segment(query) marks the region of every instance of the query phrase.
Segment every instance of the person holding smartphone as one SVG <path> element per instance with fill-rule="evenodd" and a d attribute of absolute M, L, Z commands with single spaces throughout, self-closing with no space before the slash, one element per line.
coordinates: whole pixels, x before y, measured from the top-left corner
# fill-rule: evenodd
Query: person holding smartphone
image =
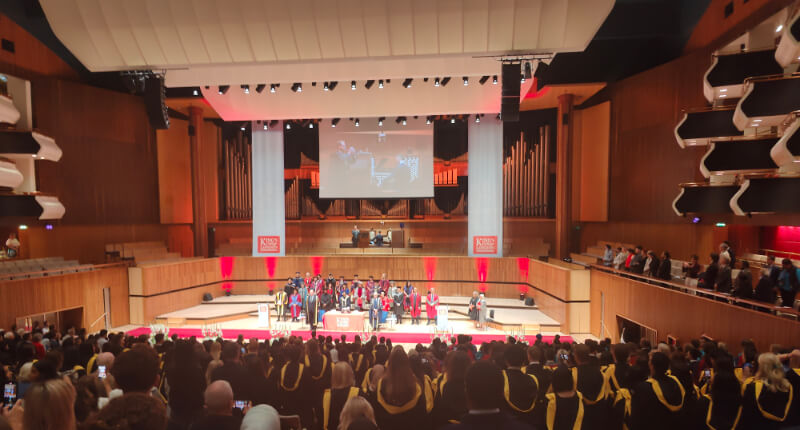
<path fill-rule="evenodd" d="M 235 400 L 231 386 L 226 380 L 219 380 L 210 384 L 206 389 L 204 395 L 204 399 L 206 411 L 206 415 L 194 423 L 192 427 L 193 430 L 234 430 L 240 428 L 242 417 L 244 412 L 247 408 L 247 402 L 239 401 Z"/>

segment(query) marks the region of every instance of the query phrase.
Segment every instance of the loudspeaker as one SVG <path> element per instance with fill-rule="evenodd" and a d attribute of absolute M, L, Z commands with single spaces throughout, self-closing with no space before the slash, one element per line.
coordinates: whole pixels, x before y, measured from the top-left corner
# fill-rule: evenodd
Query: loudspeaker
<path fill-rule="evenodd" d="M 213 300 L 213 296 L 209 293 L 205 293 L 203 296 L 203 300 L 204 302 L 208 302 Z"/>
<path fill-rule="evenodd" d="M 494 310 L 490 310 L 489 314 L 489 318 L 492 319 L 494 319 L 494 312 L 495 312 Z"/>
<path fill-rule="evenodd" d="M 519 110 L 520 90 L 521 80 L 519 64 L 502 64 L 502 88 L 501 111 L 501 118 L 503 122 L 517 122 L 519 119 Z"/>
<path fill-rule="evenodd" d="M 531 297 L 527 297 L 525 300 L 525 305 L 528 306 L 534 306 L 534 299 Z"/>
<path fill-rule="evenodd" d="M 151 126 L 155 129 L 169 129 L 169 124 L 168 109 L 165 103 L 165 89 L 163 76 L 157 75 L 149 75 L 146 80 L 144 94 L 144 100 L 146 109 Z"/>

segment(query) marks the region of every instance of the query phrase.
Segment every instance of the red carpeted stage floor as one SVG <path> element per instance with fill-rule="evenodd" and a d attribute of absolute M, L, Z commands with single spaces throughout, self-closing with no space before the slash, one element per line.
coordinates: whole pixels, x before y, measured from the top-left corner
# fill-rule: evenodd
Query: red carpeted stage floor
<path fill-rule="evenodd" d="M 418 344 L 429 345 L 435 336 L 430 333 L 379 332 L 375 335 L 386 337 L 396 344 Z M 235 339 L 241 334 L 245 339 L 256 338 L 263 340 L 273 338 L 272 331 L 265 329 L 222 329 L 223 339 Z M 170 328 L 168 336 L 177 335 L 182 338 L 194 336 L 199 339 L 204 337 L 201 328 Z M 475 344 L 494 341 L 505 341 L 507 337 L 502 334 L 470 334 Z M 352 341 L 355 335 L 365 335 L 358 332 L 344 332 L 320 330 L 316 332 L 317 336 L 321 335 L 339 338 L 345 334 L 347 341 Z M 148 335 L 152 332 L 149 327 L 141 327 L 127 332 L 131 336 Z M 309 339 L 311 335 L 311 330 L 292 330 L 289 335 L 299 336 L 304 339 Z M 541 339 L 546 343 L 552 343 L 554 336 L 546 335 Z M 572 342 L 572 338 L 568 336 L 561 336 L 561 342 Z M 535 338 L 534 334 L 526 337 L 527 342 L 532 342 Z M 287 333 L 282 333 L 275 336 L 283 336 Z"/>

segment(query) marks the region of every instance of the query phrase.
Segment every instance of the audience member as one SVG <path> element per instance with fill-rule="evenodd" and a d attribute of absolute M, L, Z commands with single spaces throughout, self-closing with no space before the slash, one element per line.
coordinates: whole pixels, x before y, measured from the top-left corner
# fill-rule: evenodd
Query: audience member
<path fill-rule="evenodd" d="M 671 256 L 668 251 L 664 251 L 661 255 L 661 261 L 656 272 L 654 277 L 658 279 L 665 280 L 672 280 L 672 267 Z"/>
<path fill-rule="evenodd" d="M 449 430 L 529 430 L 529 426 L 501 411 L 504 400 L 504 387 L 503 376 L 500 369 L 490 362 L 486 361 L 474 363 L 467 371 L 465 379 L 466 396 L 468 408 L 468 413 L 464 415 L 460 423 L 448 427 Z M 379 427 L 383 429 L 379 422 Z"/>
<path fill-rule="evenodd" d="M 794 303 L 797 292 L 800 290 L 800 268 L 794 267 L 792 260 L 786 258 L 782 260 L 782 269 L 778 277 L 777 285 L 782 301 L 782 307 L 794 307 Z"/>
<path fill-rule="evenodd" d="M 243 418 L 240 429 L 243 430 L 280 430 L 281 428 L 280 418 L 276 409 L 271 406 L 262 404 L 252 407 Z"/>
<path fill-rule="evenodd" d="M 339 430 L 363 430 L 378 429 L 375 416 L 372 405 L 362 397 L 354 397 L 347 400 L 343 407 L 339 417 Z"/>
<path fill-rule="evenodd" d="M 744 299 L 752 299 L 754 294 L 753 289 L 753 283 L 752 274 L 748 262 L 744 260 L 739 260 L 739 264 L 740 270 L 736 277 L 734 283 L 733 296 Z"/>
<path fill-rule="evenodd" d="M 144 393 L 132 392 L 113 399 L 100 411 L 96 417 L 84 427 L 88 430 L 165 430 L 167 425 L 167 415 L 163 403 Z"/>
<path fill-rule="evenodd" d="M 334 366 L 331 387 L 332 388 L 324 390 L 322 411 L 318 411 L 318 422 L 321 422 L 323 430 L 337 430 L 339 426 L 339 417 L 346 402 L 350 399 L 359 396 L 359 389 L 355 385 L 355 379 L 352 368 L 347 362 L 339 362 Z"/>
<path fill-rule="evenodd" d="M 699 274 L 698 285 L 699 288 L 709 289 L 710 290 L 714 288 L 719 270 L 719 255 L 715 253 L 711 253 L 709 257 L 710 258 L 710 262 L 705 271 Z"/>
<path fill-rule="evenodd" d="M 234 414 L 234 394 L 231 386 L 228 381 L 222 380 L 217 380 L 210 384 L 204 393 L 205 415 L 194 422 L 191 427 L 191 430 L 230 430 L 239 429 L 241 422 L 241 414 Z"/>
<path fill-rule="evenodd" d="M 728 258 L 727 254 L 720 256 L 719 261 L 719 266 L 715 283 L 715 288 L 717 292 L 724 293 L 730 293 L 732 286 L 732 269 L 731 271 L 729 256 Z"/>
<path fill-rule="evenodd" d="M 779 429 L 788 416 L 794 394 L 792 386 L 786 378 L 782 365 L 775 354 L 769 353 L 759 355 L 758 368 L 754 378 L 747 381 L 744 386 L 742 397 L 742 409 L 740 427 L 746 429 Z"/>
<path fill-rule="evenodd" d="M 634 387 L 631 402 L 631 417 L 632 429 L 661 429 L 668 430 L 680 428 L 683 422 L 683 411 L 686 395 L 684 387 L 676 377 L 667 373 L 670 363 L 669 357 L 661 352 L 655 352 L 650 355 L 649 365 L 650 369 L 650 378 Z"/>
<path fill-rule="evenodd" d="M 240 361 L 241 347 L 238 343 L 228 342 L 223 345 L 221 357 L 223 365 L 214 370 L 211 375 L 211 381 L 224 380 L 228 382 L 232 389 L 235 400 L 252 400 L 252 396 L 249 391 L 249 376 L 247 371 L 242 365 Z"/>
<path fill-rule="evenodd" d="M 605 246 L 604 253 L 602 258 L 602 262 L 604 266 L 611 266 L 614 261 L 614 253 L 610 244 L 606 244 Z"/>

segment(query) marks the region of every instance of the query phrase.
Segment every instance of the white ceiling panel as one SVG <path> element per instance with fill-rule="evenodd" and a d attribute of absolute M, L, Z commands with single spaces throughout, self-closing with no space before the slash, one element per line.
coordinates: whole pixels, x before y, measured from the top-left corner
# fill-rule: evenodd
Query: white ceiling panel
<path fill-rule="evenodd" d="M 437 56 L 449 62 L 464 58 L 541 53 L 575 52 L 585 49 L 613 6 L 615 0 L 147 0 L 123 3 L 118 0 L 40 0 L 53 31 L 71 52 L 91 71 L 108 71 L 138 69 L 166 69 L 190 77 L 192 69 L 202 69 L 197 75 L 209 76 L 208 67 L 219 67 L 213 76 L 231 72 L 232 68 L 283 64 L 298 70 L 313 64 L 346 61 L 355 62 L 353 70 L 366 62 L 402 59 Z"/>

